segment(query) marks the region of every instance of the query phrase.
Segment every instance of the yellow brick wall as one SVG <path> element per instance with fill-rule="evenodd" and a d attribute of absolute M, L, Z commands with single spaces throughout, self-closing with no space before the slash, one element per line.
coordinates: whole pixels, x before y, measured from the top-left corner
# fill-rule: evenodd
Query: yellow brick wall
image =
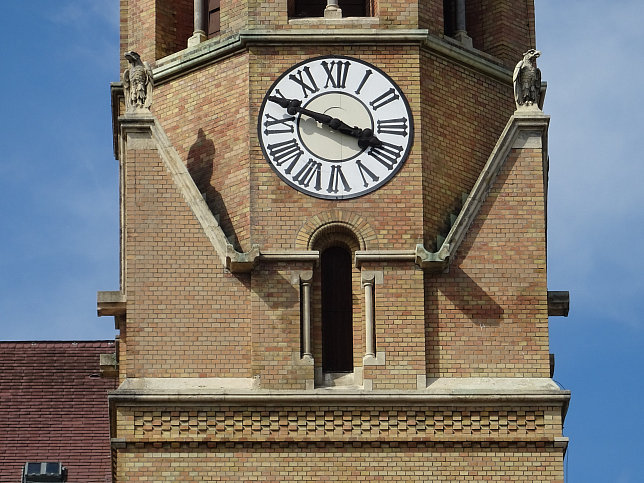
<path fill-rule="evenodd" d="M 129 17 L 127 22 L 121 22 L 128 27 L 121 30 L 121 55 L 128 50 L 136 50 L 144 60 L 151 62 L 187 48 L 187 40 L 193 33 L 193 2 L 189 0 L 121 0 L 121 11 Z M 473 38 L 474 47 L 498 58 L 508 67 L 512 67 L 527 49 L 535 46 L 534 7 L 533 0 L 497 0 L 491 1 L 469 0 L 466 7 L 468 35 Z M 297 30 L 315 28 L 334 30 L 346 28 L 365 28 L 365 24 L 345 19 L 341 22 L 310 19 L 306 22 L 297 21 L 289 22 L 287 0 L 230 0 L 221 3 L 221 30 L 218 38 L 222 39 L 246 29 Z M 368 21 L 368 28 L 381 29 L 427 29 L 431 35 L 443 37 L 443 0 L 373 0 L 373 17 L 376 21 Z"/>
<path fill-rule="evenodd" d="M 278 446 L 268 445 L 250 448 L 246 445 L 215 445 L 211 447 L 196 446 L 182 450 L 165 447 L 156 449 L 138 448 L 128 452 L 120 452 L 118 458 L 118 471 L 124 481 L 260 481 L 273 482 L 296 481 L 447 481 L 527 481 L 537 483 L 563 483 L 563 462 L 560 451 L 537 444 L 530 444 L 517 448 L 511 445 L 485 444 L 470 444 L 451 446 L 426 443 L 341 446 L 286 443 Z"/>
<path fill-rule="evenodd" d="M 513 151 L 501 170 L 477 218 L 470 228 L 447 274 L 426 275 L 427 369 L 429 377 L 549 377 L 545 220 L 545 207 L 543 185 L 542 155 L 540 149 L 524 149 Z"/>
<path fill-rule="evenodd" d="M 174 147 L 186 164 L 200 191 L 206 194 L 206 201 L 213 212 L 220 216 L 220 223 L 226 235 L 233 237 L 238 250 L 244 251 L 250 249 L 250 221 L 249 200 L 251 188 L 249 182 L 249 161 L 248 54 L 239 54 L 160 86 L 155 90 L 153 110 Z"/>
<path fill-rule="evenodd" d="M 125 287 L 127 302 L 126 355 L 120 369 L 129 377 L 250 377 L 250 343 L 249 276 L 233 275 L 226 271 L 194 215 L 189 209 L 155 150 L 137 150 L 127 154 L 124 179 L 126 224 L 124 237 L 127 272 Z"/>

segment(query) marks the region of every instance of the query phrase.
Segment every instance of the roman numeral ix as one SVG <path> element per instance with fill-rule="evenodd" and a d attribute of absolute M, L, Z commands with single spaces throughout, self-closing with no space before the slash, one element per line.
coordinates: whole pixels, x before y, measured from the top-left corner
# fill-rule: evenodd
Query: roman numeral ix
<path fill-rule="evenodd" d="M 288 117 L 279 119 L 274 117 L 267 113 L 265 122 L 263 124 L 265 128 L 264 134 L 267 135 L 273 134 L 290 133 L 294 133 L 294 127 L 291 123 L 296 119 L 293 117 Z M 268 129 L 272 127 L 276 128 Z"/>

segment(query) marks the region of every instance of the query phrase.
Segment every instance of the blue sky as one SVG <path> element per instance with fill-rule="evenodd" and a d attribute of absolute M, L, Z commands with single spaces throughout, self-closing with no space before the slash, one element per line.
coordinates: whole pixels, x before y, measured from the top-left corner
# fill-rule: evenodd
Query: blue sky
<path fill-rule="evenodd" d="M 556 354 L 555 380 L 574 393 L 564 431 L 571 439 L 567 461 L 567 482 L 644 482 L 644 467 L 640 464 L 644 423 L 639 411 L 644 388 L 640 372 L 644 364 L 644 256 L 644 191 L 641 187 L 644 163 L 639 144 L 642 135 L 639 108 L 641 100 L 644 3 L 640 0 L 537 0 L 537 46 L 543 53 L 538 63 L 549 86 L 544 109 L 552 117 L 549 135 L 550 168 L 548 233 L 549 289 L 571 291 L 571 316 L 551 318 L 551 351 Z M 4 61 L 2 84 L 0 187 L 2 226 L 0 241 L 0 322 L 5 340 L 64 339 L 109 339 L 115 337 L 112 318 L 96 318 L 96 290 L 118 290 L 118 165 L 112 154 L 109 83 L 118 80 L 118 2 L 114 0 L 58 0 L 54 2 L 4 2 L 0 47 Z"/>

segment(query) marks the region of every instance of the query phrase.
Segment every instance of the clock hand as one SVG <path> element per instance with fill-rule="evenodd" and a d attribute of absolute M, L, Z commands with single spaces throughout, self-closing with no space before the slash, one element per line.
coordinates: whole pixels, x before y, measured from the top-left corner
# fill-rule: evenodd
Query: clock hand
<path fill-rule="evenodd" d="M 327 126 L 344 134 L 357 138 L 359 147 L 364 149 L 370 146 L 377 147 L 381 146 L 382 142 L 374 135 L 372 129 L 361 129 L 357 127 L 352 127 L 343 122 L 339 119 L 320 113 L 306 109 L 301 107 L 301 101 L 294 99 L 290 99 L 274 96 L 269 96 L 268 99 L 286 109 L 288 114 L 293 115 L 298 114 L 303 114 Z"/>

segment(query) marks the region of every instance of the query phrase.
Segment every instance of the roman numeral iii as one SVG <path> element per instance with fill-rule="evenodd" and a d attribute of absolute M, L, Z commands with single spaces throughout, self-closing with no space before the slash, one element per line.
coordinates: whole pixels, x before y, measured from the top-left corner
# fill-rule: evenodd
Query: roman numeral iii
<path fill-rule="evenodd" d="M 407 118 L 396 118 L 398 119 L 377 120 L 377 134 L 390 134 L 402 136 L 407 136 L 408 132 Z"/>

